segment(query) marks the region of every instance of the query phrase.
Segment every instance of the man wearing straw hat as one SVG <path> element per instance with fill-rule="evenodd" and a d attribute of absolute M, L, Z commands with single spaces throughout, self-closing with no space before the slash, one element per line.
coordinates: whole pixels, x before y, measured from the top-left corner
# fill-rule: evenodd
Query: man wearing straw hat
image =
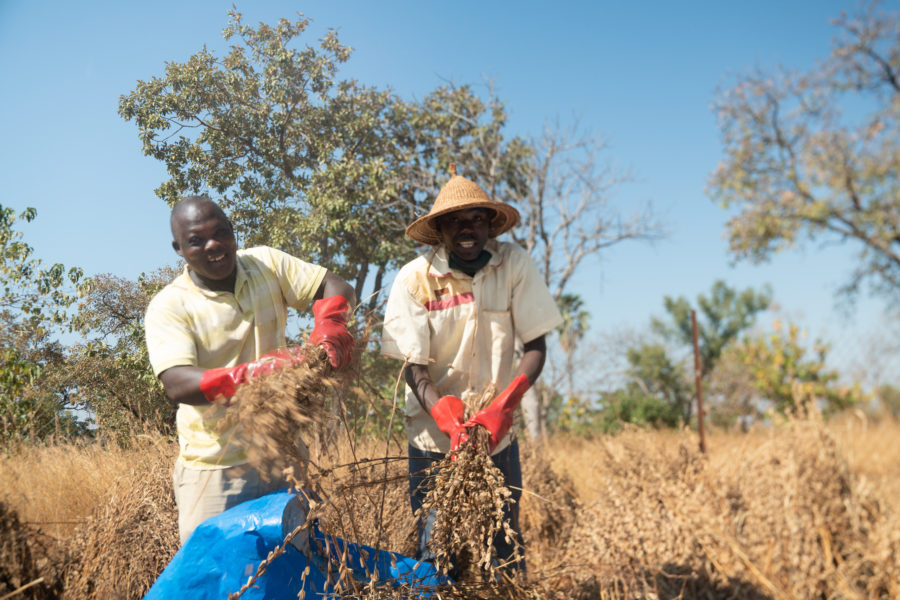
<path fill-rule="evenodd" d="M 412 240 L 432 246 L 426 253 L 405 265 L 395 279 L 386 306 L 382 353 L 405 361 L 405 411 L 409 449 L 410 495 L 413 511 L 420 509 L 425 497 L 425 470 L 467 441 L 467 428 L 482 424 L 491 434 L 489 451 L 514 496 L 509 518 L 522 546 L 517 514 L 522 482 L 518 445 L 509 432 L 516 407 L 542 370 L 546 352 L 545 335 L 562 323 L 562 316 L 528 252 L 516 245 L 494 239 L 515 226 L 520 218 L 516 208 L 491 199 L 481 187 L 456 173 L 455 164 L 450 164 L 451 180 L 442 188 L 429 213 L 413 222 L 405 231 Z M 434 516 L 419 522 L 417 560 L 434 559 L 428 546 Z M 501 535 L 493 542 L 499 558 L 524 570 L 524 560 Z M 465 410 L 485 405 L 484 397 L 489 402 L 466 421 Z"/>
<path fill-rule="evenodd" d="M 255 377 L 271 373 L 295 361 L 295 353 L 286 348 L 285 330 L 289 307 L 302 311 L 312 304 L 315 321 L 308 343 L 323 346 L 333 368 L 345 367 L 352 358 L 354 341 L 346 326 L 355 295 L 352 286 L 323 267 L 308 263 L 273 248 L 261 247 L 238 250 L 232 225 L 220 207 L 205 196 L 189 196 L 176 203 L 171 212 L 172 247 L 187 262 L 183 273 L 151 299 L 145 318 L 146 338 L 151 366 L 161 381 L 168 399 L 178 404 L 177 423 L 180 451 L 173 474 L 181 543 L 204 520 L 238 504 L 288 486 L 286 481 L 266 481 L 249 464 L 243 441 L 231 438 L 233 429 L 219 431 L 226 405 L 238 386 Z"/>

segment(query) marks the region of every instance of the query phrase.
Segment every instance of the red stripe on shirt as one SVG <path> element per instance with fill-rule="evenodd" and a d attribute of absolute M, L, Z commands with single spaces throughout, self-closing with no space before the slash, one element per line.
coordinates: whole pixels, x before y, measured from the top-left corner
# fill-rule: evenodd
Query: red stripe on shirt
<path fill-rule="evenodd" d="M 430 301 L 425 304 L 426 309 L 430 311 L 442 310 L 474 301 L 474 296 L 473 292 L 466 292 L 446 298 Z"/>

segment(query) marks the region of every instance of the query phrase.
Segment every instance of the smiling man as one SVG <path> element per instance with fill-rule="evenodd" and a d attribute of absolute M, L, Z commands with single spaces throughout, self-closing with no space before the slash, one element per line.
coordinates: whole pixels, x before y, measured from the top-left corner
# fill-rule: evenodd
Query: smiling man
<path fill-rule="evenodd" d="M 415 241 L 433 246 L 428 252 L 404 266 L 396 277 L 387 303 L 382 344 L 383 354 L 406 361 L 406 428 L 408 436 L 410 500 L 414 512 L 421 507 L 426 493 L 425 470 L 467 441 L 467 429 L 482 424 L 491 434 L 491 458 L 502 472 L 515 500 L 508 516 L 519 538 L 518 507 L 522 484 L 518 445 L 509 432 L 515 411 L 523 395 L 540 375 L 545 357 L 545 336 L 562 322 L 559 311 L 529 254 L 518 246 L 493 239 L 515 226 L 520 216 L 514 207 L 491 199 L 479 185 L 456 174 L 455 164 L 450 166 L 451 180 L 442 188 L 430 212 L 412 223 L 405 232 Z M 493 541 L 500 559 L 513 567 L 524 570 L 524 559 L 501 534 Z M 432 515 L 419 523 L 418 560 L 434 559 L 428 547 L 433 521 Z M 465 421 L 465 406 L 478 406 L 485 395 L 492 399 L 488 406 Z"/>
<path fill-rule="evenodd" d="M 205 196 L 189 196 L 175 205 L 171 213 L 172 247 L 186 262 L 185 271 L 150 300 L 145 319 L 146 338 L 151 365 L 170 400 L 178 405 L 177 422 L 180 450 L 173 475 L 182 544 L 200 522 L 240 503 L 288 486 L 287 481 L 265 481 L 247 463 L 246 444 L 230 430 L 219 427 L 226 407 L 240 384 L 293 363 L 300 354 L 286 347 L 285 330 L 289 307 L 303 311 L 312 304 L 315 323 L 308 343 L 323 346 L 334 369 L 344 368 L 351 361 L 354 341 L 346 326 L 355 298 L 352 286 L 324 268 L 306 262 L 273 248 L 262 246 L 239 251 L 231 223 L 220 207 Z"/>

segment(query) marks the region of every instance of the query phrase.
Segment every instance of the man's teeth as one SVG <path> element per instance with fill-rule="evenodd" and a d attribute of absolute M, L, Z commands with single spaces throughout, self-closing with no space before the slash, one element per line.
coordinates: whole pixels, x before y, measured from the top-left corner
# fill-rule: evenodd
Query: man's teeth
<path fill-rule="evenodd" d="M 218 262 L 224 259 L 224 255 L 219 255 L 221 256 L 214 257 L 210 257 L 209 260 L 211 262 Z"/>
<path fill-rule="evenodd" d="M 462 247 L 465 248 L 469 248 L 474 247 L 475 243 L 472 241 L 461 241 L 457 244 Z"/>

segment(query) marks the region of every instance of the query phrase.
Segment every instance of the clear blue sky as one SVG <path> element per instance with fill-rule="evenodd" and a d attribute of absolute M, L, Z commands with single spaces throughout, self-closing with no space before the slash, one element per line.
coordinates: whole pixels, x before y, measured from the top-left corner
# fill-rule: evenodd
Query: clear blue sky
<path fill-rule="evenodd" d="M 833 292 L 850 271 L 849 248 L 810 247 L 778 256 L 767 266 L 729 265 L 723 233 L 727 215 L 704 194 L 707 177 L 722 157 L 718 130 L 710 106 L 717 86 L 753 66 L 807 68 L 827 54 L 834 31 L 828 21 L 856 3 L 832 0 L 581 2 L 516 2 L 318 1 L 237 2 L 248 24 L 294 16 L 298 10 L 313 19 L 311 41 L 332 26 L 356 52 L 341 74 L 419 98 L 446 80 L 477 84 L 492 78 L 511 114 L 510 134 L 538 135 L 547 120 L 579 118 L 583 129 L 609 136 L 611 160 L 637 173 L 638 181 L 620 188 L 616 199 L 623 210 L 650 200 L 671 233 L 655 246 L 630 243 L 604 253 L 601 259 L 585 265 L 572 290 L 587 298 L 595 332 L 622 326 L 643 327 L 652 314 L 662 314 L 662 296 L 705 293 L 718 277 L 740 287 L 770 283 L 783 310 L 816 335 L 841 343 L 869 332 L 885 319 L 879 301 L 864 300 L 848 315 L 835 310 Z M 76 2 L 27 0 L 0 0 L 0 203 L 19 209 L 36 206 L 39 216 L 24 232 L 43 260 L 81 266 L 88 274 L 107 272 L 131 278 L 174 260 L 167 224 L 167 209 L 152 191 L 166 177 L 162 165 L 142 155 L 135 125 L 116 116 L 118 96 L 133 89 L 137 80 L 162 74 L 165 61 L 182 61 L 205 45 L 219 53 L 225 46 L 221 36 L 232 1 Z"/>

